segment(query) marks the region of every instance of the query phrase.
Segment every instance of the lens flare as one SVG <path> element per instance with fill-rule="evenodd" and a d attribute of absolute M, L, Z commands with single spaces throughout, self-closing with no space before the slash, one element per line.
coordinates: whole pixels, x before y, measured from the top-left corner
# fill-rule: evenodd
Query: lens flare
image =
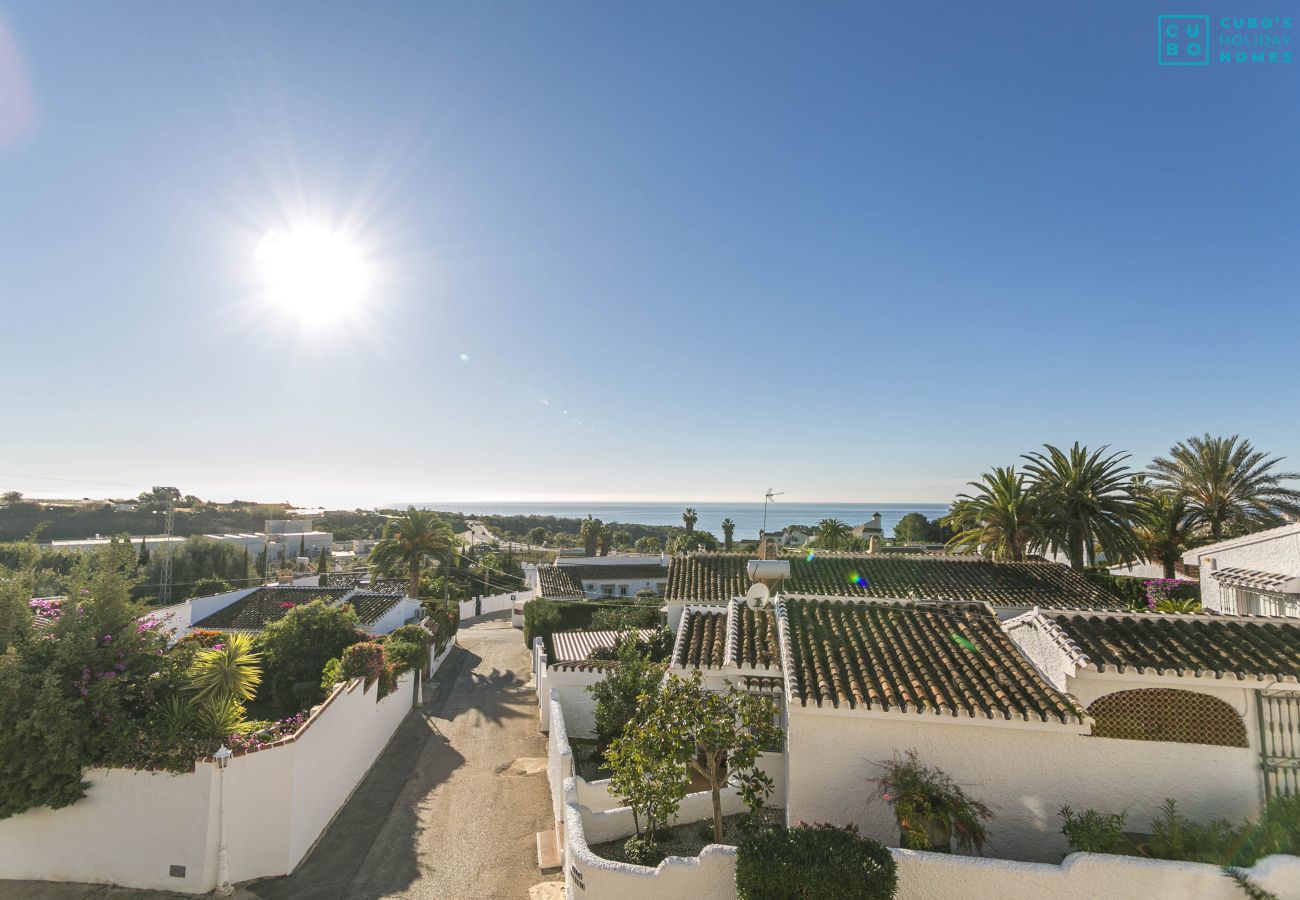
<path fill-rule="evenodd" d="M 810 550 L 806 555 L 805 561 L 809 563 L 813 562 L 815 558 L 815 552 Z"/>
<path fill-rule="evenodd" d="M 971 641 L 965 637 L 956 633 L 951 633 L 950 639 L 965 649 L 971 652 L 979 652 L 977 646 Z"/>
<path fill-rule="evenodd" d="M 868 580 L 861 574 L 855 570 L 848 572 L 848 579 L 849 583 L 861 589 L 866 589 L 869 585 Z"/>

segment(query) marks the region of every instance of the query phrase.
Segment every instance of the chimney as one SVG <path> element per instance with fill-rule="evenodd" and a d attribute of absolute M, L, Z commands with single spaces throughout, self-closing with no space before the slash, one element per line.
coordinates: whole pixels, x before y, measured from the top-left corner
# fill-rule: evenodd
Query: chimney
<path fill-rule="evenodd" d="M 872 524 L 873 528 L 883 531 L 882 526 L 882 518 L 881 513 L 877 512 L 872 515 Z"/>
<path fill-rule="evenodd" d="M 760 538 L 758 550 L 758 558 L 761 560 L 774 560 L 779 558 L 780 554 L 776 537 L 772 535 L 762 534 Z"/>
<path fill-rule="evenodd" d="M 880 537 L 874 534 L 869 537 L 868 546 L 868 554 L 874 554 L 878 552 L 879 543 Z M 879 517 L 877 513 L 877 520 Z"/>

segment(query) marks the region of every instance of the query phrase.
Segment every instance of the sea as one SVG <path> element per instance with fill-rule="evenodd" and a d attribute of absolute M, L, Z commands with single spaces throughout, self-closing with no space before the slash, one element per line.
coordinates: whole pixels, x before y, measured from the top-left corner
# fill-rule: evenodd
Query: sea
<path fill-rule="evenodd" d="M 760 502 L 676 503 L 491 503 L 443 503 L 423 502 L 413 504 L 417 507 L 462 513 L 467 516 L 482 515 L 539 515 L 566 518 L 584 518 L 591 515 L 605 522 L 651 525 L 683 525 L 681 515 L 687 505 L 693 506 L 699 517 L 695 527 L 722 537 L 721 522 L 728 517 L 736 522 L 736 539 L 756 539 L 764 521 L 764 504 Z M 890 535 L 894 526 L 906 513 L 919 512 L 931 520 L 944 515 L 950 510 L 947 504 L 925 503 L 829 503 L 806 504 L 783 502 L 778 498 L 766 506 L 767 530 L 774 531 L 790 525 L 813 525 L 826 518 L 840 519 L 852 527 L 870 521 L 873 513 L 880 512 L 885 535 Z"/>

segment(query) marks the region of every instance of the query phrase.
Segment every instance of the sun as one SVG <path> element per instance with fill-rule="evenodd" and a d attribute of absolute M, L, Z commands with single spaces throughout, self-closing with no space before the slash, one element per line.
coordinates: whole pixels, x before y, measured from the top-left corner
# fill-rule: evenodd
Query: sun
<path fill-rule="evenodd" d="M 372 286 L 370 268 L 356 242 L 339 232 L 318 224 L 307 224 L 285 229 L 273 229 L 265 233 L 258 245 L 255 254 L 266 298 L 284 313 L 296 317 L 332 320 L 354 314 L 367 299 Z"/>

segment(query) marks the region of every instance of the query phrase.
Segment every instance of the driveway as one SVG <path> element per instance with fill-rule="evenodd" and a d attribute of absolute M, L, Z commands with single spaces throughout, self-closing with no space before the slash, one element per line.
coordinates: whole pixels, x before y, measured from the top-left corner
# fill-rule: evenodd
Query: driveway
<path fill-rule="evenodd" d="M 461 629 L 459 643 L 427 690 L 424 704 L 408 718 L 311 853 L 292 875 L 238 885 L 235 897 L 283 900 L 320 897 L 371 900 L 382 898 L 471 898 L 523 900 L 533 885 L 547 879 L 536 867 L 535 833 L 551 826 L 550 798 L 545 773 L 522 775 L 507 772 L 514 760 L 545 757 L 545 738 L 539 733 L 535 692 L 526 686 L 530 677 L 529 656 L 506 612 Z M 180 896 L 82 885 L 0 882 L 0 898 L 158 898 Z"/>

